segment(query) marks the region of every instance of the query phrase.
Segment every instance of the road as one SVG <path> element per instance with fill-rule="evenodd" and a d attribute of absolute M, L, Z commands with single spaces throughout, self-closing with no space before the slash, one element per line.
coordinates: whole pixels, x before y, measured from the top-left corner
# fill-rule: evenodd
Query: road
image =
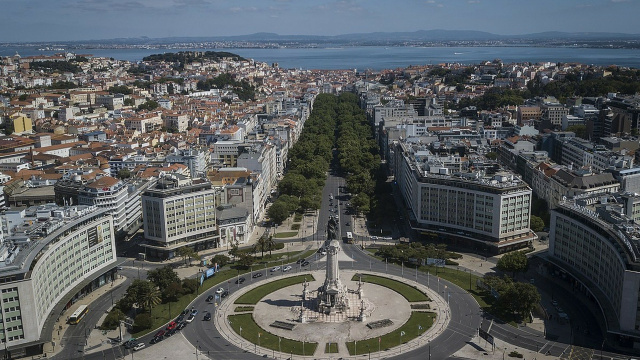
<path fill-rule="evenodd" d="M 468 343 L 475 335 L 479 327 L 487 329 L 492 319 L 490 315 L 483 313 L 474 298 L 466 292 L 445 280 L 419 272 L 413 272 L 409 269 L 379 261 L 366 253 L 356 244 L 346 244 L 341 242 L 344 251 L 354 261 L 340 261 L 340 268 L 383 273 L 403 277 L 420 283 L 438 292 L 449 303 L 451 320 L 447 328 L 429 344 L 432 359 L 454 359 L 453 354 Z M 221 336 L 214 325 L 214 321 L 221 321 L 215 314 L 215 306 L 204 300 L 210 291 L 196 299 L 192 305 L 199 310 L 198 319 L 187 326 L 182 333 L 194 347 L 213 358 L 234 359 L 256 359 L 263 358 L 232 345 Z M 354 224 L 351 215 L 347 213 L 346 204 L 350 199 L 339 191 L 344 184 L 344 179 L 334 174 L 329 174 L 323 191 L 323 200 L 319 212 L 316 233 L 305 237 L 303 241 L 316 241 L 315 245 L 320 247 L 324 243 L 329 216 L 339 215 L 340 234 L 344 237 Z M 94 309 L 80 325 L 72 329 L 65 338 L 66 344 L 64 351 L 54 358 L 59 359 L 81 358 L 88 359 L 112 359 L 129 355 L 130 351 L 121 346 L 114 346 L 108 351 L 84 354 L 85 334 L 86 326 L 94 326 L 101 315 L 100 311 L 106 311 L 111 305 L 111 297 L 103 297 L 90 306 Z M 519 347 L 551 354 L 559 357 L 570 350 L 568 345 L 545 339 L 544 335 L 528 328 L 517 328 L 494 319 L 490 333 L 496 338 Z M 164 266 L 164 264 L 145 265 L 145 269 L 137 268 L 138 264 L 126 262 L 121 274 L 128 277 L 127 281 L 112 291 L 114 301 L 122 296 L 131 279 L 145 276 L 147 269 Z M 274 276 L 266 269 L 256 269 L 250 274 L 245 274 L 246 282 L 240 286 L 233 281 L 221 285 L 231 292 L 236 291 L 256 281 L 266 281 Z M 425 347 L 407 352 L 395 358 L 408 359 L 425 359 Z M 324 258 L 316 255 L 307 259 L 310 263 L 307 269 L 324 269 Z M 213 321 L 203 321 L 206 311 L 211 311 L 214 317 Z M 139 340 L 149 345 L 153 333 Z M 259 271 L 265 275 L 257 279 L 252 279 L 252 274 Z M 604 352 L 604 358 L 621 359 L 615 355 Z M 293 263 L 294 271 L 304 270 Z M 589 355 L 596 356 L 600 353 L 592 351 Z M 331 194 L 335 198 L 330 201 Z"/>

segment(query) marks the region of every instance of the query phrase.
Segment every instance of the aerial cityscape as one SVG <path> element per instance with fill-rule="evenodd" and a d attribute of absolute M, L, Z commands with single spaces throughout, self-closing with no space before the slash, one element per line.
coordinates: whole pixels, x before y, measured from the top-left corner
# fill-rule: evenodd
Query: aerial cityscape
<path fill-rule="evenodd" d="M 7 359 L 184 359 L 623 359 L 640 358 L 640 38 L 634 25 L 640 5 L 636 0 L 540 1 L 529 4 L 487 0 L 402 2 L 346 0 L 309 2 L 281 0 L 233 2 L 200 0 L 80 1 L 6 3 L 0 16 L 0 235 L 0 354 Z"/>

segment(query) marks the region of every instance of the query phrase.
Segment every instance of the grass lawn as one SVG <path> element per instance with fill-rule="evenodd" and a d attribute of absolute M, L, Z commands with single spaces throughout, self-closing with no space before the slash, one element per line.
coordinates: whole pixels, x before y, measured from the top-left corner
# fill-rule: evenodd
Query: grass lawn
<path fill-rule="evenodd" d="M 338 353 L 338 344 L 334 342 L 330 343 L 326 343 L 325 346 L 325 353 Z"/>
<path fill-rule="evenodd" d="M 240 296 L 235 302 L 235 304 L 243 304 L 254 305 L 267 295 L 282 288 L 293 285 L 303 283 L 306 279 L 313 282 L 314 278 L 311 274 L 303 274 L 296 276 L 272 281 L 257 287 Z"/>
<path fill-rule="evenodd" d="M 298 234 L 298 231 L 290 231 L 288 232 L 283 232 L 277 233 L 272 237 L 277 238 L 287 238 L 295 236 Z"/>
<path fill-rule="evenodd" d="M 312 355 L 315 351 L 318 345 L 317 343 L 309 342 L 302 342 L 295 340 L 279 337 L 259 327 L 253 319 L 252 314 L 240 314 L 238 315 L 232 315 L 228 317 L 229 322 L 234 331 L 239 334 L 245 339 L 262 347 L 289 354 L 304 355 Z M 239 331 L 242 327 L 242 332 Z"/>
<path fill-rule="evenodd" d="M 225 282 L 230 281 L 240 275 L 249 273 L 249 269 L 244 270 L 230 269 L 226 269 L 216 273 L 215 275 L 205 280 L 197 293 L 184 295 L 175 302 L 158 305 L 152 309 L 151 314 L 153 322 L 151 328 L 132 334 L 135 337 L 140 337 L 154 331 L 179 315 L 197 296 L 206 292 L 212 288 L 222 286 Z M 302 252 L 294 252 L 282 254 L 278 256 L 274 255 L 275 261 L 265 262 L 262 266 L 270 267 L 272 266 L 281 265 L 281 257 L 288 257 L 290 261 L 294 261 L 300 258 L 307 258 L 316 252 L 313 250 Z M 259 268 L 255 264 L 254 269 Z M 308 278 L 312 279 L 311 274 Z"/>
<path fill-rule="evenodd" d="M 368 354 L 370 350 L 376 352 L 379 348 L 381 351 L 398 346 L 402 343 L 405 343 L 419 336 L 432 326 L 436 315 L 435 313 L 427 312 L 412 312 L 408 321 L 399 328 L 387 334 L 381 336 L 379 341 L 378 337 L 358 341 L 356 345 L 354 342 L 347 342 L 346 345 L 350 355 Z M 404 335 L 400 336 L 403 331 Z"/>
<path fill-rule="evenodd" d="M 292 223 L 291 230 L 299 230 L 300 228 L 300 224 L 296 223 L 294 223 L 293 225 Z"/>
<path fill-rule="evenodd" d="M 393 280 L 388 278 L 372 275 L 364 274 L 366 275 L 362 275 L 362 281 L 375 284 L 386 287 L 397 292 L 407 299 L 407 301 L 411 302 L 415 302 L 428 301 L 430 300 L 424 293 L 413 287 L 399 281 Z M 358 275 L 354 275 L 351 281 L 358 281 L 359 277 Z"/>
<path fill-rule="evenodd" d="M 254 309 L 254 307 L 252 306 L 237 306 L 234 311 L 237 312 L 246 312 L 253 311 Z"/>

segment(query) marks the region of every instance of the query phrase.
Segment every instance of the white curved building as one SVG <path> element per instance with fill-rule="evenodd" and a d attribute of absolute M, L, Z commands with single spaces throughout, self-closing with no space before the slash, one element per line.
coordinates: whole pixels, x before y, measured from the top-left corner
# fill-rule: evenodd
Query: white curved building
<path fill-rule="evenodd" d="M 54 323 L 63 310 L 85 294 L 114 279 L 116 256 L 113 219 L 107 209 L 85 206 L 60 207 L 49 204 L 20 211 L 10 211 L 5 214 L 4 223 L 8 236 L 3 241 L 0 256 L 4 258 L 0 265 L 0 317 L 0 342 L 6 343 L 6 348 L 14 356 L 41 354 L 43 343 L 50 342 Z"/>

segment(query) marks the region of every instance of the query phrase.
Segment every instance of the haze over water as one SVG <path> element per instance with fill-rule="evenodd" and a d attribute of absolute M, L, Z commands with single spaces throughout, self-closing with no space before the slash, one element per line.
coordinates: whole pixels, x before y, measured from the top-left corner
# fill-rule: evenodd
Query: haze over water
<path fill-rule="evenodd" d="M 552 48 L 522 46 L 521 47 L 372 47 L 310 48 L 257 49 L 252 48 L 224 49 L 74 49 L 68 50 L 77 54 L 89 54 L 102 57 L 112 57 L 120 60 L 139 61 L 146 56 L 160 53 L 196 50 L 201 51 L 226 51 L 267 63 L 277 63 L 283 68 L 322 69 L 369 69 L 373 70 L 390 69 L 412 65 L 437 64 L 447 62 L 451 63 L 474 64 L 500 58 L 504 63 L 521 62 L 574 62 L 604 66 L 611 65 L 640 68 L 640 49 L 611 49 L 556 47 Z M 0 56 L 14 55 L 17 51 L 21 56 L 38 55 L 50 55 L 59 51 L 41 51 L 34 47 L 15 47 L 0 47 Z"/>

